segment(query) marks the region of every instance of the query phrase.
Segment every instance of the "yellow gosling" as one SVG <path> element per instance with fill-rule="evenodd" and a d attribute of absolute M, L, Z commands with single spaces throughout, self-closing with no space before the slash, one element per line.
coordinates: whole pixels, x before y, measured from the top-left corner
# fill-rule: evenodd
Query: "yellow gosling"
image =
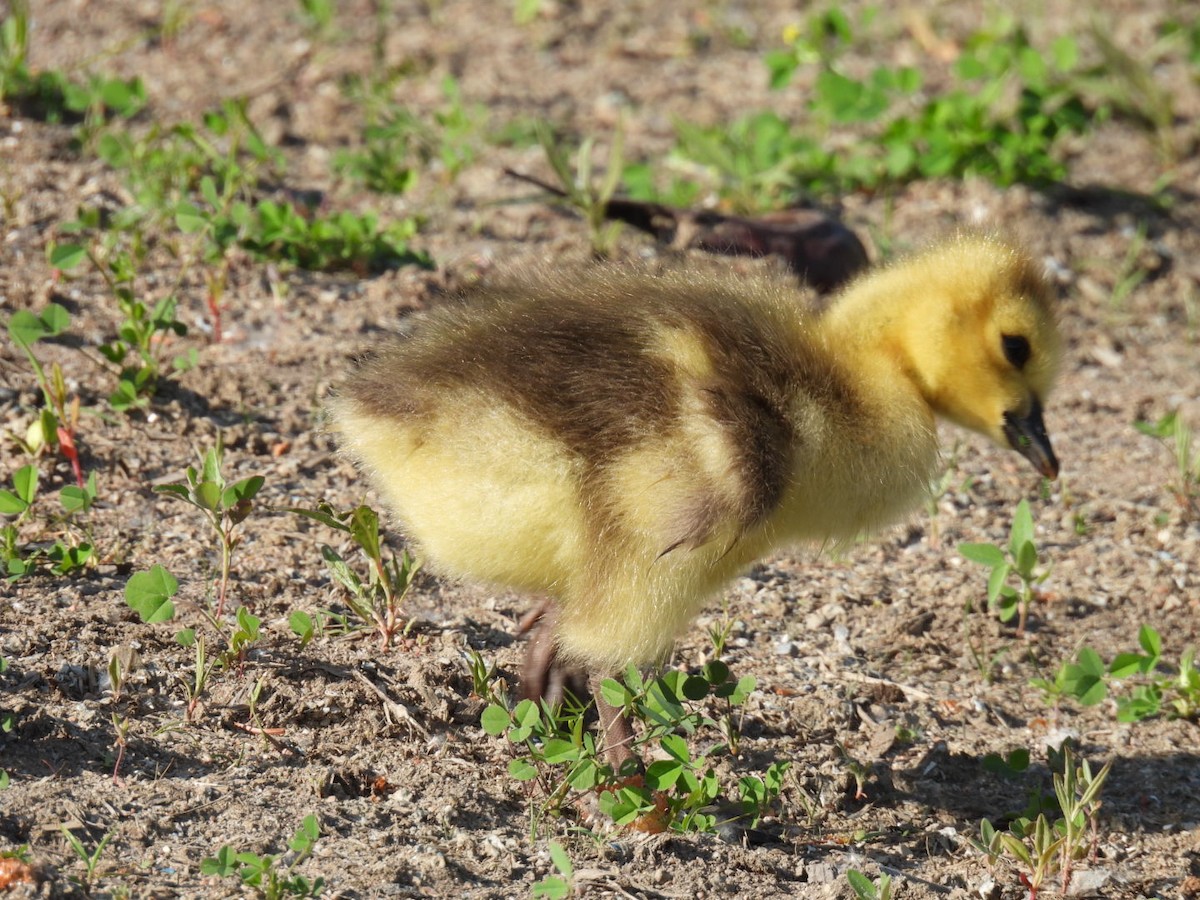
<path fill-rule="evenodd" d="M 962 237 L 857 279 L 819 317 L 803 309 L 787 284 L 675 273 L 663 277 L 605 267 L 584 273 L 550 274 L 483 288 L 461 305 L 442 306 L 352 374 L 331 406 L 344 447 L 371 477 L 430 567 L 447 575 L 541 594 L 552 604 L 542 648 L 527 669 L 573 663 L 598 676 L 661 658 L 710 596 L 764 554 L 796 542 L 841 543 L 898 519 L 919 504 L 937 468 L 936 415 L 1018 450 L 1047 478 L 1059 471 L 1041 416 L 1061 353 L 1050 290 L 1035 260 L 1010 243 L 987 237 Z M 613 714 L 600 702 L 614 760 Z M 530 671 L 535 694 L 545 690 L 545 672 Z"/>

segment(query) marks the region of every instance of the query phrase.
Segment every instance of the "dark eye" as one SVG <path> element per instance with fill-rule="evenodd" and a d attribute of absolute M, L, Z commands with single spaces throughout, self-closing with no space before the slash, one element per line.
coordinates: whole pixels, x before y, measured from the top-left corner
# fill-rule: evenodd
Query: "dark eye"
<path fill-rule="evenodd" d="M 1019 335 L 1002 335 L 1002 345 L 1005 358 L 1018 370 L 1022 369 L 1031 357 L 1031 349 L 1028 339 Z"/>

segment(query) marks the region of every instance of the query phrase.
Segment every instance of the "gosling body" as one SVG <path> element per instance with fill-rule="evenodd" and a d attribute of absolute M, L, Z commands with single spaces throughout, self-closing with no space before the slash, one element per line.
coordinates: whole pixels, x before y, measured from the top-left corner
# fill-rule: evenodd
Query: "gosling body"
<path fill-rule="evenodd" d="M 1031 258 L 1004 241 L 962 238 L 853 282 L 821 317 L 804 311 L 787 285 L 773 282 L 599 269 L 579 276 L 543 275 L 486 289 L 466 304 L 442 307 L 353 373 L 331 408 L 345 447 L 371 477 L 430 566 L 448 575 L 541 594 L 556 604 L 553 639 L 557 656 L 598 674 L 660 658 L 712 594 L 755 560 L 791 543 L 841 543 L 894 521 L 919 503 L 937 467 L 936 416 L 947 418 L 1022 451 L 1044 475 L 1058 472 L 1040 414 L 1060 354 L 1049 289 Z"/>

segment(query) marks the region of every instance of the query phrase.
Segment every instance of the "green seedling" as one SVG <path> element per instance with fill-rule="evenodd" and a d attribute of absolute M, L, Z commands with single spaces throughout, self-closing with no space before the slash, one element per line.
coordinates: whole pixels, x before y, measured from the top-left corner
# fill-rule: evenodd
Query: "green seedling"
<path fill-rule="evenodd" d="M 1133 292 L 1150 274 L 1145 267 L 1138 263 L 1146 244 L 1146 225 L 1140 224 L 1134 233 L 1125 254 L 1117 266 L 1112 290 L 1109 301 L 1110 308 L 1115 309 L 1121 308 L 1126 300 Z"/>
<path fill-rule="evenodd" d="M 244 886 L 251 888 L 264 900 L 281 900 L 288 897 L 318 897 L 324 892 L 324 878 L 319 877 L 311 881 L 294 870 L 311 854 L 321 832 L 315 815 L 305 817 L 288 846 L 294 857 L 286 867 L 280 866 L 280 857 L 268 854 L 260 855 L 249 851 L 237 852 L 228 846 L 222 846 L 215 856 L 203 860 L 200 867 L 202 876 L 237 877 Z"/>
<path fill-rule="evenodd" d="M 85 875 L 80 879 L 72 877 L 72 881 L 79 885 L 87 894 L 95 880 L 100 860 L 103 853 L 115 832 L 111 831 L 107 832 L 93 850 L 89 852 L 83 843 L 66 825 L 62 825 L 61 830 L 71 849 L 83 864 L 85 869 Z"/>
<path fill-rule="evenodd" d="M 1172 454 L 1175 466 L 1175 480 L 1170 486 L 1184 512 L 1191 518 L 1200 518 L 1200 450 L 1193 450 L 1194 434 L 1177 410 L 1165 415 L 1156 424 L 1138 420 L 1133 426 L 1141 433 L 1158 439 Z"/>
<path fill-rule="evenodd" d="M 319 626 L 317 621 L 309 614 L 303 611 L 295 610 L 289 616 L 289 629 L 299 638 L 301 648 L 307 646 L 317 634 Z"/>
<path fill-rule="evenodd" d="M 375 215 L 344 212 L 328 217 L 307 215 L 291 203 L 262 200 L 251 205 L 237 200 L 225 214 L 211 205 L 217 196 L 204 188 L 212 181 L 201 181 L 201 191 L 209 205 L 203 207 L 184 200 L 177 209 L 176 222 L 184 233 L 203 235 L 210 245 L 209 257 L 222 258 L 230 246 L 238 245 L 260 259 L 286 262 L 303 269 L 326 271 L 347 269 L 364 272 L 411 264 L 432 267 L 428 256 L 408 246 L 418 227 L 415 219 L 404 219 L 381 228 Z"/>
<path fill-rule="evenodd" d="M 185 261 L 177 283 L 182 283 L 190 265 L 197 259 L 205 265 L 204 277 L 208 288 L 207 304 L 212 321 L 214 343 L 221 339 L 224 290 L 230 265 L 227 251 L 238 242 L 239 232 L 230 219 L 234 207 L 254 203 L 261 179 L 283 175 L 283 156 L 267 144 L 247 115 L 245 99 L 224 101 L 220 107 L 205 114 L 200 124 L 184 123 L 165 130 L 155 126 L 146 134 L 106 133 L 97 143 L 97 154 L 110 166 L 126 174 L 126 186 L 136 202 L 114 216 L 104 237 L 107 242 L 113 229 L 132 235 L 135 246 L 144 242 L 140 234 L 147 225 L 173 224 L 195 236 L 190 253 L 179 252 Z M 95 228 L 95 210 L 80 214 L 80 222 Z"/>
<path fill-rule="evenodd" d="M 114 702 L 120 700 L 128 679 L 140 664 L 140 659 L 135 648 L 128 644 L 123 644 L 114 648 L 110 654 L 106 669 L 108 677 L 108 687 L 111 698 Z"/>
<path fill-rule="evenodd" d="M 735 212 L 750 213 L 784 207 L 800 199 L 800 192 L 805 188 L 800 172 L 826 170 L 829 164 L 818 143 L 810 137 L 795 133 L 790 122 L 773 112 L 760 112 L 743 117 L 717 128 L 707 128 L 680 121 L 675 122 L 677 137 L 676 154 L 708 169 L 715 176 L 717 193 L 729 202 Z"/>
<path fill-rule="evenodd" d="M 1086 759 L 1078 762 L 1070 748 L 1066 746 L 1063 756 L 1063 771 L 1053 773 L 1055 795 L 1061 815 L 1052 821 L 1043 813 L 1032 820 L 1022 817 L 1013 821 L 1007 832 L 998 831 L 987 818 L 980 822 L 980 838 L 970 843 L 985 855 L 992 866 L 1004 861 L 1016 868 L 1019 879 L 1029 892 L 1031 900 L 1035 900 L 1047 880 L 1056 874 L 1060 875 L 1062 893 L 1067 893 L 1075 863 L 1086 855 L 1096 829 L 1096 819 L 1101 803 L 1099 795 L 1112 766 L 1111 760 L 1095 775 Z"/>
<path fill-rule="evenodd" d="M 205 453 L 199 470 L 189 465 L 186 471 L 187 483 L 155 486 L 156 492 L 173 496 L 199 509 L 204 515 L 217 539 L 221 559 L 216 616 L 222 617 L 227 596 L 232 566 L 232 556 L 241 539 L 236 530 L 252 511 L 254 498 L 264 484 L 264 477 L 255 475 L 232 483 L 227 482 L 221 470 L 224 457 L 223 443 L 219 438 L 216 446 Z"/>
<path fill-rule="evenodd" d="M 339 151 L 334 158 L 333 165 L 336 172 L 343 177 L 362 184 L 370 191 L 387 194 L 403 194 L 413 188 L 419 180 L 420 164 L 413 158 L 409 150 L 415 128 L 413 115 L 406 110 L 398 110 L 384 116 L 380 122 L 365 126 L 362 133 L 362 145 L 360 149 Z"/>
<path fill-rule="evenodd" d="M 1084 706 L 1096 705 L 1107 697 L 1107 687 L 1105 681 L 1106 669 L 1098 654 L 1089 647 L 1083 647 L 1077 652 L 1075 661 L 1062 664 L 1056 672 L 1053 679 L 1032 679 L 1030 684 L 1042 691 L 1045 702 L 1056 708 L 1064 697 L 1070 697 Z"/>
<path fill-rule="evenodd" d="M 790 123 L 772 112 L 752 113 L 735 122 L 710 129 L 677 122 L 678 154 L 708 168 L 717 178 L 717 191 L 739 211 L 750 212 L 786 206 L 814 193 L 839 194 L 854 190 L 874 190 L 923 178 L 982 176 L 1004 186 L 1017 181 L 1043 183 L 1062 180 L 1067 170 L 1054 151 L 1064 136 L 1086 130 L 1093 120 L 1069 84 L 1079 53 L 1073 37 L 1060 38 L 1047 49 L 1032 47 L 1023 31 L 994 35 L 980 32 L 968 40 L 953 69 L 957 87 L 917 103 L 922 80 L 916 68 L 879 66 L 864 77 L 841 70 L 838 60 L 841 48 L 853 40 L 851 22 L 840 12 L 812 18 L 806 33 L 794 28 L 788 36 L 789 47 L 766 56 L 773 86 L 784 87 L 801 64 L 819 67 L 808 99 L 810 131 L 797 132 Z M 850 125 L 867 130 L 860 140 L 834 142 L 828 136 Z"/>
<path fill-rule="evenodd" d="M 467 652 L 467 661 L 472 683 L 472 696 L 479 698 L 491 705 L 496 705 L 502 708 L 507 708 L 508 702 L 506 686 L 502 685 L 497 688 L 498 671 L 494 662 L 489 665 L 478 651 L 472 649 Z"/>
<path fill-rule="evenodd" d="M 734 680 L 725 664 L 715 660 L 693 676 L 674 669 L 655 679 L 645 679 L 632 667 L 623 680 L 605 679 L 600 686 L 605 700 L 639 724 L 633 750 L 639 754 L 651 748 L 656 758 L 639 777 L 631 771 L 616 772 L 598 753 L 594 736 L 584 728 L 586 706 L 570 700 L 558 711 L 525 699 L 510 711 L 501 701 L 490 702 L 481 715 L 481 724 L 487 734 L 506 736 L 520 750 L 509 766 L 509 774 L 517 780 L 536 780 L 547 799 L 542 813 L 560 813 L 570 792 L 597 792 L 600 809 L 620 826 L 648 817 L 659 826 L 682 831 L 711 831 L 718 819 L 708 807 L 719 797 L 720 783 L 710 759 L 730 751 L 724 742 L 694 753 L 686 738 L 703 730 L 722 730 L 705 708 L 712 699 L 736 706 L 744 704 L 755 683 L 751 677 Z M 775 763 L 762 778 L 747 775 L 738 784 L 746 817 L 758 822 L 777 798 L 787 763 Z"/>
<path fill-rule="evenodd" d="M 574 892 L 574 866 L 566 850 L 557 841 L 550 841 L 548 848 L 552 863 L 559 874 L 547 876 L 533 886 L 531 895 L 536 898 L 546 898 L 546 900 L 563 900 L 572 896 Z"/>
<path fill-rule="evenodd" d="M 119 412 L 146 408 L 155 392 L 164 366 L 164 354 L 171 336 L 185 336 L 188 328 L 176 317 L 178 301 L 174 294 L 163 297 L 151 308 L 137 298 L 134 288 L 136 273 L 135 252 L 113 249 L 105 240 L 90 249 L 76 244 L 61 245 L 56 248 L 63 256 L 59 268 L 64 271 L 72 268 L 84 257 L 88 258 L 104 279 L 123 317 L 115 339 L 99 346 L 99 353 L 116 368 L 118 382 L 116 390 L 109 397 L 110 407 Z M 184 371 L 196 364 L 195 350 L 189 354 L 175 357 L 173 366 L 176 371 Z M 84 227 L 85 223 L 77 221 L 76 226 Z"/>
<path fill-rule="evenodd" d="M 193 629 L 182 629 L 176 635 L 176 641 L 183 647 L 194 647 L 194 670 L 191 678 L 176 676 L 180 682 L 186 696 L 185 722 L 193 722 L 213 671 L 220 661 L 220 657 L 210 658 L 207 652 L 207 646 L 204 636 L 196 633 Z"/>
<path fill-rule="evenodd" d="M 265 746 L 273 746 L 281 748 L 274 736 L 285 732 L 280 728 L 268 728 L 263 721 L 258 711 L 258 705 L 265 682 L 265 678 L 259 678 L 255 683 L 249 694 L 248 705 L 247 724 L 235 723 L 236 727 L 248 733 L 257 735 L 261 737 Z"/>
<path fill-rule="evenodd" d="M 223 667 L 229 668 L 235 659 L 240 667 L 244 664 L 247 651 L 259 639 L 262 620 L 250 613 L 246 607 L 239 606 L 235 614 L 235 625 L 228 635 L 228 648 L 222 655 L 221 660 Z"/>
<path fill-rule="evenodd" d="M 10 0 L 7 13 L 0 23 L 0 102 L 20 93 L 28 84 L 30 77 L 26 64 L 28 54 L 29 14 L 28 0 Z"/>
<path fill-rule="evenodd" d="M 764 54 L 764 62 L 768 70 L 770 87 L 774 90 L 780 90 L 789 85 L 796 70 L 802 66 L 817 64 L 823 69 L 829 69 L 840 55 L 853 42 L 853 26 L 845 13 L 835 8 L 809 15 L 803 26 L 792 24 L 784 29 L 783 38 L 784 47 Z M 874 11 L 869 9 L 863 12 L 860 24 L 866 26 L 874 15 Z"/>
<path fill-rule="evenodd" d="M 35 465 L 30 464 L 20 468 L 12 474 L 12 490 L 0 489 L 0 514 L 17 516 L 15 524 L 20 524 L 32 511 L 38 488 L 38 471 Z"/>
<path fill-rule="evenodd" d="M 881 873 L 877 881 L 873 881 L 859 871 L 852 869 L 847 872 L 847 879 L 858 900 L 892 900 L 892 877 L 886 873 Z"/>
<path fill-rule="evenodd" d="M 27 310 L 17 310 L 8 321 L 8 331 L 11 339 L 29 360 L 42 395 L 42 405 L 36 422 L 30 427 L 21 443 L 26 452 L 35 455 L 45 448 L 58 449 L 71 465 L 78 484 L 82 486 L 84 481 L 75 441 L 79 410 L 79 397 L 69 398 L 62 370 L 57 362 L 52 363 L 48 374 L 32 350 L 33 344 L 44 339 L 56 337 L 66 331 L 71 322 L 66 309 L 52 302 L 39 315 Z M 50 251 L 51 265 L 55 263 L 57 248 Z"/>
<path fill-rule="evenodd" d="M 0 23 L 0 101 L 6 101 L 31 117 L 55 123 L 67 121 L 82 122 L 75 136 L 78 143 L 86 144 L 110 117 L 133 117 L 147 104 L 144 84 L 137 77 L 128 81 L 92 75 L 86 82 L 73 81 L 60 71 L 32 72 L 27 65 L 29 49 L 29 5 L 27 0 L 14 0 L 8 4 L 8 12 Z"/>
<path fill-rule="evenodd" d="M 365 581 L 333 547 L 321 544 L 321 553 L 332 576 L 347 592 L 347 603 L 357 617 L 374 626 L 380 637 L 382 648 L 387 648 L 398 633 L 407 634 L 412 622 L 402 624 L 401 611 L 403 600 L 420 566 L 406 551 L 385 558 L 383 541 L 380 534 L 378 513 L 364 505 L 340 514 L 327 504 L 322 503 L 315 509 L 291 508 L 287 510 L 322 523 L 343 533 L 352 539 L 368 562 Z"/>
<path fill-rule="evenodd" d="M 1032 679 L 1031 684 L 1041 690 L 1047 702 L 1056 706 L 1066 697 L 1084 706 L 1096 705 L 1120 690 L 1116 700 L 1118 721 L 1132 723 L 1155 717 L 1164 712 L 1173 717 L 1193 719 L 1200 715 L 1200 671 L 1196 670 L 1196 648 L 1190 646 L 1183 651 L 1176 675 L 1162 674 L 1162 644 L 1159 632 L 1148 625 L 1142 625 L 1138 636 L 1140 651 L 1119 653 L 1107 667 L 1095 649 L 1085 646 L 1078 651 L 1074 661 L 1061 664 L 1052 679 Z"/>
<path fill-rule="evenodd" d="M 430 266 L 429 258 L 407 246 L 417 229 L 416 220 L 402 220 L 383 227 L 373 214 L 342 213 L 326 217 L 290 202 L 254 197 L 262 176 L 282 172 L 282 155 L 268 146 L 247 115 L 245 101 L 226 101 L 220 109 L 206 114 L 202 126 L 187 124 L 139 138 L 128 135 L 107 135 L 98 143 L 98 152 L 109 165 L 127 173 L 130 191 L 138 202 L 120 224 L 127 228 L 138 228 L 142 222 L 172 220 L 182 233 L 193 236 L 200 260 L 210 268 L 206 276 L 215 331 L 219 330 L 221 303 L 228 274 L 230 249 L 240 247 L 257 257 L 317 270 L 352 269 L 361 271 L 411 263 Z"/>
<path fill-rule="evenodd" d="M 327 37 L 332 31 L 335 10 L 336 6 L 333 0 L 297 0 L 297 4 L 301 17 L 309 31 L 316 37 Z"/>
<path fill-rule="evenodd" d="M 120 716 L 114 711 L 110 716 L 115 731 L 114 742 L 116 750 L 112 774 L 113 785 L 120 785 L 121 781 L 119 773 L 124 759 L 127 747 L 128 733 L 132 725 L 131 720 L 126 716 Z"/>
<path fill-rule="evenodd" d="M 624 194 L 634 200 L 655 203 L 660 203 L 683 209 L 695 206 L 700 203 L 703 192 L 702 186 L 687 176 L 674 173 L 664 174 L 646 162 L 633 162 L 624 166 L 621 179 Z M 673 162 L 668 159 L 668 166 Z"/>
<path fill-rule="evenodd" d="M 150 570 L 133 574 L 126 584 L 125 597 L 127 605 L 136 612 L 144 623 L 157 623 L 172 620 L 175 615 L 175 608 L 171 598 L 178 592 L 178 581 L 162 565 L 154 565 Z"/>
<path fill-rule="evenodd" d="M 576 148 L 574 168 L 570 165 L 567 152 L 560 139 L 543 122 L 538 129 L 538 139 L 547 160 L 563 192 L 564 202 L 577 210 L 586 220 L 593 254 L 599 258 L 606 258 L 612 251 L 621 223 L 607 220 L 606 214 L 608 205 L 621 181 L 624 138 L 623 127 L 618 124 L 608 149 L 604 175 L 597 180 L 593 175 L 593 162 L 594 138 L 588 137 Z"/>
<path fill-rule="evenodd" d="M 415 186 L 422 170 L 440 170 L 445 181 L 452 182 L 476 157 L 480 133 L 487 119 L 487 109 L 481 105 L 466 106 L 463 101 L 459 84 L 452 76 L 444 77 L 441 86 L 444 104 L 430 115 L 425 116 L 396 103 L 393 96 L 398 86 L 395 75 L 379 79 L 352 82 L 348 92 L 363 110 L 365 123 L 361 137 L 361 147 L 336 153 L 333 164 L 336 172 L 371 189 L 383 193 L 403 193 Z"/>
<path fill-rule="evenodd" d="M 994 544 L 986 543 L 962 543 L 958 549 L 964 558 L 991 568 L 987 589 L 987 599 L 989 610 L 997 611 L 1001 621 L 1007 622 L 1017 615 L 1017 635 L 1024 635 L 1031 603 L 1038 597 L 1037 587 L 1049 577 L 1049 569 L 1040 569 L 1037 548 L 1034 542 L 1034 527 L 1028 501 L 1023 499 L 1018 506 L 1012 522 L 1007 552 Z M 1017 575 L 1018 588 L 1008 584 L 1009 576 Z"/>
<path fill-rule="evenodd" d="M 1016 748 L 1003 757 L 998 753 L 990 753 L 985 755 L 982 760 L 982 766 L 984 770 L 1010 780 L 1017 778 L 1028 769 L 1030 762 L 1030 754 L 1028 748 Z"/>
<path fill-rule="evenodd" d="M 964 492 L 971 490 L 973 479 L 970 475 L 963 476 L 959 468 L 960 454 L 962 447 L 962 440 L 956 439 L 948 453 L 944 454 L 945 467 L 938 477 L 932 481 L 925 503 L 930 522 L 928 540 L 931 546 L 936 548 L 940 546 L 941 530 L 940 515 L 941 501 L 953 491 Z"/>
<path fill-rule="evenodd" d="M 191 721 L 213 669 L 217 666 L 228 669 L 236 663 L 240 668 L 244 663 L 247 651 L 260 637 L 261 619 L 253 615 L 243 606 L 239 606 L 235 613 L 233 626 L 227 626 L 220 617 L 220 611 L 214 614 L 201 607 L 200 612 L 214 631 L 224 639 L 226 646 L 222 652 L 210 658 L 204 637 L 190 628 L 181 630 L 176 636 L 177 642 L 186 647 L 195 646 L 195 670 L 192 679 L 181 679 L 187 695 L 187 720 Z M 155 564 L 149 571 L 135 573 L 127 582 L 125 596 L 127 605 L 137 613 L 143 622 L 153 624 L 170 621 L 175 617 L 176 610 L 172 599 L 178 591 L 178 582 L 164 567 Z"/>
<path fill-rule="evenodd" d="M 750 828 L 757 828 L 762 819 L 773 809 L 781 793 L 784 777 L 792 764 L 785 761 L 777 761 L 770 764 L 762 778 L 754 775 L 742 776 L 738 781 L 740 800 L 744 813 L 750 820 Z"/>
<path fill-rule="evenodd" d="M 992 684 L 1002 659 L 1009 653 L 1010 647 L 1004 644 L 993 650 L 990 644 L 987 624 L 980 627 L 977 633 L 973 623 L 972 604 L 964 605 L 963 628 L 965 643 L 977 672 L 985 684 Z"/>
<path fill-rule="evenodd" d="M 5 576 L 11 581 L 32 573 L 43 563 L 49 563 L 52 574 L 65 575 L 82 570 L 89 565 L 94 555 L 89 526 L 83 528 L 82 533 L 72 524 L 74 516 L 89 512 L 95 499 L 97 490 L 94 471 L 82 486 L 65 486 L 59 493 L 63 514 L 53 519 L 57 524 L 66 526 L 69 537 L 66 543 L 61 537 L 48 547 L 21 547 L 19 526 L 32 512 L 38 488 L 38 470 L 31 463 L 13 473 L 13 490 L 0 489 L 0 514 L 16 516 L 15 521 L 0 528 L 0 560 L 3 564 Z"/>

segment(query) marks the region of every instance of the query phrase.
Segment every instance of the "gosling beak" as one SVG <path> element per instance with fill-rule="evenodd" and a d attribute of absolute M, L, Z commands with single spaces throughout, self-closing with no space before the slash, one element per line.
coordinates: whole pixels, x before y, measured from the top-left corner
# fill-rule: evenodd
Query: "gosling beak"
<path fill-rule="evenodd" d="M 1028 459 L 1041 474 L 1052 480 L 1057 477 L 1059 470 L 1059 463 L 1053 451 L 1045 428 L 1040 401 L 1035 398 L 1028 413 L 1023 416 L 1010 412 L 1005 412 L 1003 431 L 1011 446 Z"/>

